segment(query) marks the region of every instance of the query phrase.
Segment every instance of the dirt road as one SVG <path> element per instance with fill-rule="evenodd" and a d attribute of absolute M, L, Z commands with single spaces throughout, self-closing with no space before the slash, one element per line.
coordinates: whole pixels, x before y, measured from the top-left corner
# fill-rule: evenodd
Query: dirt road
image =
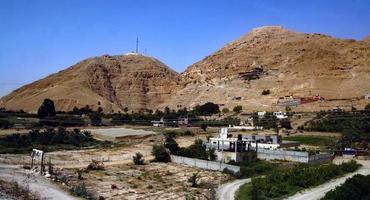
<path fill-rule="evenodd" d="M 335 179 L 311 189 L 305 190 L 294 195 L 286 199 L 289 200 L 315 200 L 320 199 L 325 196 L 326 193 L 338 186 L 342 184 L 346 181 L 346 179 L 350 178 L 356 174 L 361 174 L 366 175 L 370 174 L 370 161 L 364 161 L 358 160 L 356 161 L 360 163 L 363 165 L 360 169 L 353 173 L 348 174 L 343 177 L 342 177 Z M 339 163 L 346 160 L 340 159 L 334 160 L 334 162 Z"/>
<path fill-rule="evenodd" d="M 66 192 L 60 189 L 46 178 L 23 169 L 19 166 L 0 164 L 0 179 L 8 181 L 15 181 L 19 184 L 24 187 L 28 186 L 31 191 L 35 193 L 39 194 L 42 199 L 59 200 L 63 199 L 64 200 L 74 200 L 79 199 L 70 195 Z"/>
<path fill-rule="evenodd" d="M 251 181 L 251 178 L 247 178 L 249 179 L 244 179 L 236 180 L 232 182 L 227 183 L 220 186 L 217 190 L 217 198 L 220 200 L 234 200 L 236 191 L 238 190 L 240 186 Z"/>

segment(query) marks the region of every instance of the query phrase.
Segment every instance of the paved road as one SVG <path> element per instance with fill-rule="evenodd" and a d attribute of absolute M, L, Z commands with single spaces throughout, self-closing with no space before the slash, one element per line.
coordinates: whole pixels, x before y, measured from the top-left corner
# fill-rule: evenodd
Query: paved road
<path fill-rule="evenodd" d="M 78 199 L 74 197 L 62 190 L 52 183 L 46 178 L 39 175 L 36 175 L 28 171 L 23 169 L 18 166 L 10 165 L 0 164 L 0 179 L 8 181 L 16 181 L 24 187 L 28 185 L 30 190 L 35 193 L 38 193 L 42 199 L 55 200 L 75 200 Z"/>
<path fill-rule="evenodd" d="M 249 179 L 241 179 L 221 185 L 217 190 L 217 198 L 220 200 L 234 200 L 235 196 L 235 194 L 241 185 L 242 185 L 251 181 L 251 178 L 247 178 Z"/>
<path fill-rule="evenodd" d="M 294 195 L 286 199 L 289 200 L 316 200 L 320 199 L 325 196 L 326 193 L 338 186 L 342 184 L 346 181 L 346 179 L 350 178 L 356 174 L 361 174 L 366 175 L 370 174 L 370 161 L 357 161 L 363 165 L 360 169 L 353 173 L 348 174 L 342 177 L 335 179 L 311 189 L 305 190 Z"/>

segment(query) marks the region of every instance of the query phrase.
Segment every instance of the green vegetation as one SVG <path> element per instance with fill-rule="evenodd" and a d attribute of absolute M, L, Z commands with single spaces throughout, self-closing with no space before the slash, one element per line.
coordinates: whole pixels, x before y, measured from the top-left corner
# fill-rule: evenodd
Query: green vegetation
<path fill-rule="evenodd" d="M 238 105 L 233 108 L 233 112 L 234 112 L 238 113 L 242 111 L 242 106 L 240 105 Z"/>
<path fill-rule="evenodd" d="M 37 200 L 41 199 L 39 196 L 39 194 L 33 193 L 28 189 L 30 188 L 20 186 L 17 182 L 10 182 L 2 180 L 0 180 L 0 191 L 13 199 L 22 200 Z"/>
<path fill-rule="evenodd" d="M 222 111 L 222 113 L 227 114 L 225 113 L 229 113 L 229 109 L 227 108 L 223 108 Z"/>
<path fill-rule="evenodd" d="M 302 165 L 298 165 L 291 169 L 282 169 L 274 170 L 270 173 L 264 177 L 260 177 L 252 178 L 251 183 L 246 184 L 241 187 L 238 192 L 236 199 L 280 199 L 283 197 L 289 196 L 299 191 L 304 189 L 322 184 L 327 181 L 331 179 L 350 172 L 357 170 L 360 165 L 354 161 L 350 161 L 350 162 L 339 165 L 329 164 L 316 166 Z"/>
<path fill-rule="evenodd" d="M 201 139 L 196 139 L 193 144 L 186 148 L 180 148 L 176 155 L 187 157 L 200 159 L 207 160 L 215 160 L 216 156 L 215 155 L 215 150 L 213 149 L 207 150 L 206 147 Z"/>
<path fill-rule="evenodd" d="M 216 114 L 220 112 L 219 107 L 218 105 L 211 102 L 208 102 L 202 105 L 199 105 L 195 106 L 194 111 L 194 112 L 199 114 L 200 115 L 209 115 Z"/>
<path fill-rule="evenodd" d="M 0 138 L 0 153 L 29 153 L 33 148 L 37 148 L 46 151 L 52 151 L 62 149 L 78 149 L 84 147 L 100 144 L 100 142 L 96 141 L 89 132 L 85 131 L 80 131 L 79 129 L 75 129 L 72 131 L 68 131 L 63 128 L 59 128 L 57 129 L 47 129 L 42 131 L 38 130 L 33 130 L 26 134 L 21 134 L 17 133 Z"/>
<path fill-rule="evenodd" d="M 134 157 L 133 155 L 133 163 L 136 165 L 143 165 L 144 163 L 143 155 L 139 152 L 138 151 L 135 155 Z"/>
<path fill-rule="evenodd" d="M 300 142 L 301 144 L 318 146 L 322 146 L 331 147 L 335 146 L 336 142 L 338 139 L 337 137 L 321 136 L 288 136 L 290 137 L 285 137 L 284 140 L 295 141 Z"/>
<path fill-rule="evenodd" d="M 70 189 L 70 193 L 75 196 L 84 198 L 85 199 L 90 200 L 94 200 L 96 199 L 93 194 L 89 192 L 86 188 L 86 186 L 84 182 L 83 182 L 79 184 L 75 186 L 74 186 Z"/>
<path fill-rule="evenodd" d="M 354 142 L 358 142 L 364 140 L 368 142 L 370 141 L 370 119 L 369 121 L 370 114 L 370 110 L 363 110 L 361 111 L 356 111 L 348 112 L 342 111 L 322 112 L 318 113 L 315 119 L 311 121 L 303 127 L 299 128 L 310 131 L 335 132 L 342 132 L 345 139 Z"/>
<path fill-rule="evenodd" d="M 270 90 L 268 88 L 267 90 L 263 90 L 262 93 L 262 95 L 269 95 L 270 94 Z"/>
<path fill-rule="evenodd" d="M 272 112 L 266 112 L 265 116 L 262 118 L 259 117 L 257 113 L 253 113 L 252 115 L 253 121 L 255 126 L 261 126 L 265 128 L 263 129 L 277 129 L 277 124 L 278 120 L 277 120 L 276 116 L 274 116 Z"/>
<path fill-rule="evenodd" d="M 335 200 L 339 199 L 343 200 L 364 199 L 362 200 L 369 199 L 370 199 L 370 175 L 365 176 L 363 175 L 357 174 L 351 178 L 346 180 L 346 182 L 340 186 L 326 193 L 325 197 L 322 198 L 322 200 Z"/>
<path fill-rule="evenodd" d="M 0 128 L 3 129 L 7 129 L 13 127 L 14 124 L 10 123 L 8 120 L 4 119 L 0 119 Z"/>
<path fill-rule="evenodd" d="M 159 162 L 170 162 L 171 160 L 170 156 L 170 152 L 168 151 L 167 150 L 165 146 L 163 145 L 154 145 L 152 148 L 152 152 L 151 152 L 154 157 L 154 161 Z"/>
<path fill-rule="evenodd" d="M 191 175 L 188 179 L 188 182 L 191 183 L 191 187 L 196 187 L 198 186 L 198 182 L 200 177 L 199 178 L 199 173 L 193 173 L 192 176 Z"/>
<path fill-rule="evenodd" d="M 44 99 L 43 103 L 41 105 L 38 110 L 37 114 L 40 119 L 47 117 L 51 117 L 56 115 L 56 113 L 54 103 L 52 100 L 48 99 Z"/>

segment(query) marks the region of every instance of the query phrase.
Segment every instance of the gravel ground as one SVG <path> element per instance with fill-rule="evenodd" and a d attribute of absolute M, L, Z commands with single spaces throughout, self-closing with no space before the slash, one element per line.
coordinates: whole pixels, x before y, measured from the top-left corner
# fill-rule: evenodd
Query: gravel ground
<path fill-rule="evenodd" d="M 0 200 L 13 200 L 7 196 L 0 191 Z"/>
<path fill-rule="evenodd" d="M 62 190 L 52 183 L 46 178 L 23 169 L 19 166 L 9 165 L 0 164 L 0 179 L 11 181 L 17 181 L 20 185 L 24 187 L 29 186 L 29 189 L 33 192 L 40 195 L 42 199 L 55 200 L 75 200 L 78 198 L 73 197 L 66 192 Z"/>

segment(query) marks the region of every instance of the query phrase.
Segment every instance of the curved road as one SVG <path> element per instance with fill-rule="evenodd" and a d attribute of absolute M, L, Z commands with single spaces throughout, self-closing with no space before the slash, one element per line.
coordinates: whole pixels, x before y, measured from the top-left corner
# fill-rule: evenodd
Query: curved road
<path fill-rule="evenodd" d="M 28 186 L 31 191 L 36 193 L 40 195 L 41 199 L 56 200 L 74 200 L 79 199 L 70 195 L 66 192 L 59 188 L 48 180 L 47 178 L 35 174 L 27 170 L 22 169 L 20 166 L 0 164 L 0 179 L 8 181 L 15 181 L 23 187 Z"/>
<path fill-rule="evenodd" d="M 328 182 L 313 188 L 305 190 L 287 198 L 287 200 L 315 200 L 320 199 L 325 196 L 326 193 L 338 186 L 342 184 L 349 178 L 350 178 L 356 174 L 359 174 L 366 175 L 370 174 L 370 161 L 357 160 L 357 162 L 361 163 L 363 165 L 360 169 L 355 172 L 351 173 L 339 178 L 335 179 L 332 180 Z"/>
<path fill-rule="evenodd" d="M 241 185 L 242 185 L 251 181 L 251 178 L 247 178 L 249 179 L 241 179 L 221 185 L 217 190 L 217 199 L 222 200 L 234 200 L 235 196 L 235 194 Z"/>

